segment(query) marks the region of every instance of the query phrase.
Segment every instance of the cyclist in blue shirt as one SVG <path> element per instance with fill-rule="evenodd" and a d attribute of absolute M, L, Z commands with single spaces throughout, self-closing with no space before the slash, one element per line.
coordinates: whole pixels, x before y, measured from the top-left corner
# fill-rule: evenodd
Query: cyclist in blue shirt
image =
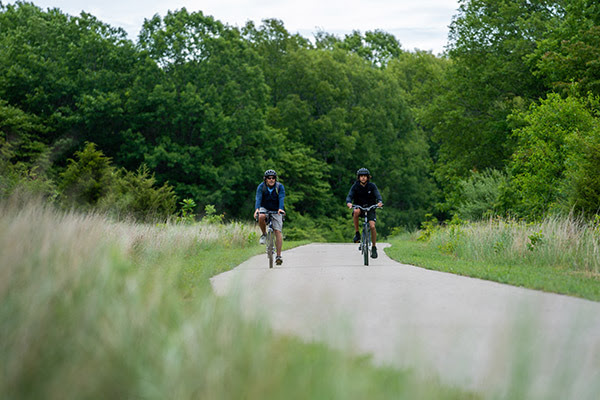
<path fill-rule="evenodd" d="M 266 211 L 276 211 L 277 214 L 272 215 L 273 221 L 273 229 L 275 234 L 276 256 L 276 265 L 281 265 L 283 261 L 281 256 L 282 244 L 282 235 L 283 215 L 285 214 L 284 207 L 285 190 L 283 185 L 277 181 L 277 174 L 274 170 L 270 169 L 264 172 L 263 182 L 258 185 L 256 193 L 254 219 L 258 218 L 259 226 L 262 232 L 260 239 L 260 244 L 265 244 L 266 238 Z"/>
<path fill-rule="evenodd" d="M 368 169 L 364 168 L 360 168 L 357 172 L 357 179 L 350 189 L 346 201 L 348 207 L 352 208 L 353 204 L 364 207 L 368 207 L 377 204 L 379 208 L 383 206 L 381 194 L 380 194 L 376 185 L 370 181 L 371 175 Z M 367 213 L 367 217 L 370 226 L 372 246 L 371 255 L 372 258 L 377 258 L 376 237 L 376 215 L 375 208 Z M 353 209 L 353 219 L 355 230 L 354 242 L 358 243 L 361 239 L 359 231 L 359 218 L 364 211 L 357 209 Z"/>

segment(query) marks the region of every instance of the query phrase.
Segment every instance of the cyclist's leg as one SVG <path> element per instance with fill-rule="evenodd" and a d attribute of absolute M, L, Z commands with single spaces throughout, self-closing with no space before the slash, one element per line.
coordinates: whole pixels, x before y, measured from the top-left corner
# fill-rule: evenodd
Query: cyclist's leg
<path fill-rule="evenodd" d="M 370 210 L 367 215 L 367 220 L 368 218 L 371 234 L 371 241 L 373 246 L 377 245 L 376 244 L 376 239 L 377 235 L 376 230 L 375 224 L 376 226 L 376 214 L 375 210 Z"/>
<path fill-rule="evenodd" d="M 376 246 L 376 240 L 377 234 L 376 232 L 375 221 L 369 221 L 370 228 L 371 234 L 371 241 L 373 246 Z"/>
<path fill-rule="evenodd" d="M 276 242 L 276 250 L 277 256 L 281 256 L 282 246 L 282 240 L 283 242 L 282 236 L 282 232 L 278 230 L 275 230 L 274 232 L 275 234 Z"/>
<path fill-rule="evenodd" d="M 359 218 L 361 214 L 361 210 L 359 209 L 353 209 L 353 221 L 355 229 L 355 232 L 359 232 Z"/>
<path fill-rule="evenodd" d="M 273 221 L 273 227 L 275 235 L 276 243 L 276 248 L 277 256 L 281 256 L 282 246 L 282 234 L 283 216 L 279 214 L 274 214 L 276 215 L 272 215 Z"/>
<path fill-rule="evenodd" d="M 267 234 L 266 233 L 266 214 L 262 213 L 259 213 L 258 218 L 258 223 L 263 235 Z"/>
<path fill-rule="evenodd" d="M 359 221 L 361 214 L 361 210 L 357 209 L 352 209 L 352 214 L 353 222 L 355 230 L 355 234 L 353 238 L 353 243 L 358 243 L 360 240 Z"/>

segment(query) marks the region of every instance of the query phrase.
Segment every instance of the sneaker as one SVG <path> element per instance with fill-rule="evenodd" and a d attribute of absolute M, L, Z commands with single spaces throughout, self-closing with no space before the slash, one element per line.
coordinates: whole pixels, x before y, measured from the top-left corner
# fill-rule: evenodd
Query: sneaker
<path fill-rule="evenodd" d="M 374 259 L 378 257 L 377 250 L 378 249 L 374 246 L 372 246 L 371 251 L 371 258 L 373 258 Z"/>
<path fill-rule="evenodd" d="M 277 256 L 276 259 L 276 265 L 281 265 L 283 261 L 281 256 Z"/>
<path fill-rule="evenodd" d="M 259 240 L 259 244 L 264 245 L 266 242 L 266 235 L 264 234 L 262 234 Z"/>
<path fill-rule="evenodd" d="M 360 242 L 361 236 L 360 238 L 360 233 L 358 232 L 356 232 L 354 238 L 353 237 L 353 242 L 356 243 Z"/>

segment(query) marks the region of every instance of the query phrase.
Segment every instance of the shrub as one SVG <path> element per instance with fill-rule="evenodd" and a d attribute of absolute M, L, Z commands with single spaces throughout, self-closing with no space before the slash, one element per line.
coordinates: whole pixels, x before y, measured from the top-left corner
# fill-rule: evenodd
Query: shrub
<path fill-rule="evenodd" d="M 111 160 L 102 153 L 102 151 L 96 149 L 95 143 L 86 143 L 84 149 L 75 153 L 76 160 L 72 159 L 67 160 L 69 164 L 66 170 L 61 175 L 61 181 L 59 185 L 59 189 L 62 201 L 68 205 L 76 205 L 81 207 L 88 208 L 97 204 L 101 198 L 107 195 L 116 183 L 116 176 L 114 167 L 111 166 Z"/>
<path fill-rule="evenodd" d="M 210 204 L 205 206 L 205 215 L 202 220 L 204 222 L 212 224 L 216 224 L 223 223 L 224 215 L 225 214 L 218 214 L 217 215 L 215 206 Z"/>
<path fill-rule="evenodd" d="M 507 175 L 497 170 L 488 170 L 481 172 L 473 172 L 470 177 L 459 182 L 459 188 L 460 198 L 456 201 L 457 205 L 457 214 L 460 218 L 473 221 L 478 220 L 496 215 L 502 211 L 499 203 L 501 195 L 501 188 L 509 182 Z"/>
<path fill-rule="evenodd" d="M 180 215 L 176 218 L 176 222 L 189 224 L 195 222 L 195 217 L 194 210 L 196 207 L 196 202 L 192 199 L 185 199 L 179 203 L 181 206 Z"/>
<path fill-rule="evenodd" d="M 156 219 L 166 219 L 174 213 L 176 208 L 176 197 L 171 186 L 166 183 L 159 187 L 156 186 L 156 180 L 154 174 L 150 174 L 147 166 L 143 164 L 135 173 L 122 169 L 117 172 L 115 181 L 107 195 L 100 200 L 99 205 L 100 209 L 108 212 L 112 214 L 129 216 L 140 221 L 148 221 Z"/>
<path fill-rule="evenodd" d="M 19 161 L 14 163 L 10 161 L 15 157 L 12 145 L 0 137 L 0 198 L 17 197 L 23 197 L 27 198 L 33 195 L 35 197 L 39 196 L 53 200 L 56 196 L 56 189 L 55 185 L 37 165 L 31 166 L 24 162 Z"/>

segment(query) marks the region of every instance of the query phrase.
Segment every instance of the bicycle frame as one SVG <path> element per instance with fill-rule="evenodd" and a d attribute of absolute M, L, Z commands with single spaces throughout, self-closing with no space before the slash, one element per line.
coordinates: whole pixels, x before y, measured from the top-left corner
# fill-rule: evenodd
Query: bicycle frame
<path fill-rule="evenodd" d="M 268 211 L 265 213 L 266 217 L 266 251 L 269 264 L 269 268 L 273 268 L 273 264 L 275 251 L 275 235 L 273 227 L 273 222 L 272 215 L 277 214 L 279 212 L 272 211 Z"/>
<path fill-rule="evenodd" d="M 361 243 L 359 246 L 359 250 L 363 256 L 363 261 L 365 266 L 369 266 L 369 256 L 371 245 L 371 232 L 368 219 L 368 213 L 371 209 L 379 208 L 376 204 L 368 207 L 357 206 L 359 205 L 353 205 L 353 209 L 359 209 L 363 211 L 364 216 L 364 220 L 362 233 L 361 238 Z"/>

